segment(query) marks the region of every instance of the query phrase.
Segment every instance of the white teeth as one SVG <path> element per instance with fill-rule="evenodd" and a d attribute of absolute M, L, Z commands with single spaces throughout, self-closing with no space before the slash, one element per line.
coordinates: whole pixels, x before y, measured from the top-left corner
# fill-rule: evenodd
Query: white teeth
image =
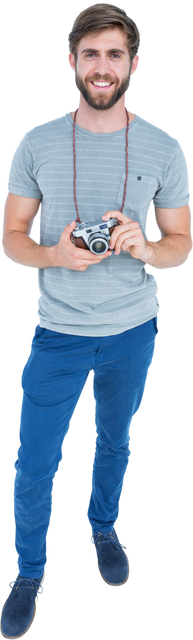
<path fill-rule="evenodd" d="M 103 87 L 108 86 L 110 86 L 111 83 L 101 82 L 93 82 L 94 85 Z"/>

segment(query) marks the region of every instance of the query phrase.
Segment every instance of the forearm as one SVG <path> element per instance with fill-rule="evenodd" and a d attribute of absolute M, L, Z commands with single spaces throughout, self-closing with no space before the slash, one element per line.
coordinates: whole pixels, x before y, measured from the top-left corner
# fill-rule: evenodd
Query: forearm
<path fill-rule="evenodd" d="M 157 268 L 166 268 L 178 266 L 185 262 L 188 258 L 188 254 L 192 248 L 192 244 L 189 238 L 181 234 L 176 234 L 165 237 L 157 242 L 152 242 L 146 241 L 147 254 L 144 261 L 148 264 Z"/>
<path fill-rule="evenodd" d="M 5 254 L 15 262 L 23 265 L 37 268 L 42 269 L 54 266 L 54 247 L 50 247 L 39 245 L 26 234 L 22 232 L 18 231 L 12 231 L 5 236 L 3 243 Z"/>

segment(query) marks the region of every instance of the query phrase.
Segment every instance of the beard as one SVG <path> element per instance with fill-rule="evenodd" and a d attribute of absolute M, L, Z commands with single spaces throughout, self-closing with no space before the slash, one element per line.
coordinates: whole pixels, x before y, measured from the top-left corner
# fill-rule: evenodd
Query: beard
<path fill-rule="evenodd" d="M 102 80 L 100 75 L 94 77 L 86 79 L 85 84 L 82 78 L 78 75 L 76 69 L 75 75 L 75 79 L 76 85 L 79 90 L 88 104 L 88 105 L 97 110 L 106 110 L 114 106 L 118 100 L 119 100 L 129 87 L 130 79 L 130 69 L 127 77 L 123 78 L 120 85 L 118 79 L 114 81 L 114 91 L 109 99 L 103 92 L 99 93 L 94 97 L 90 91 L 88 87 L 90 81 L 94 82 Z M 103 82 L 112 82 L 112 78 L 103 77 Z"/>

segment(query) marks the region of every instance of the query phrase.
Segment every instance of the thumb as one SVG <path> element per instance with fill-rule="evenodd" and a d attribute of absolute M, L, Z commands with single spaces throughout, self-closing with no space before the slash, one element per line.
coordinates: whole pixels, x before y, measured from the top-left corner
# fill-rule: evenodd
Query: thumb
<path fill-rule="evenodd" d="M 71 230 L 76 227 L 76 221 L 73 221 L 69 224 L 71 225 L 67 225 L 70 227 L 70 231 Z"/>

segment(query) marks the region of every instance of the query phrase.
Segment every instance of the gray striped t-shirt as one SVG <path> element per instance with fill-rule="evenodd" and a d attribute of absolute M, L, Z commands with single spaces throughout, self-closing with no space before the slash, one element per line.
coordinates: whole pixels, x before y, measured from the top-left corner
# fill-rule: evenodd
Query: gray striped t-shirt
<path fill-rule="evenodd" d="M 92 336 L 106 336 L 120 333 L 148 321 L 157 315 L 159 307 L 156 295 L 157 285 L 154 277 L 146 272 L 145 263 L 132 257 L 128 252 L 121 251 L 117 257 L 114 253 L 97 264 L 91 265 L 83 272 L 60 267 L 39 270 L 39 284 L 41 296 L 39 302 L 40 325 L 51 330 L 75 335 Z M 9 191 L 16 195 L 41 199 L 40 245 L 52 246 L 56 244 L 64 227 L 77 217 L 73 193 L 73 120 L 70 113 L 60 118 L 37 127 L 26 134 L 17 148 L 11 165 L 9 181 Z M 179 143 L 162 130 L 136 116 L 129 126 L 129 171 L 125 204 L 123 213 L 139 223 L 146 239 L 146 221 L 148 209 L 152 199 L 156 206 L 165 208 L 182 207 L 188 203 L 188 180 L 186 162 Z M 78 208 L 81 222 L 100 219 L 107 210 L 121 210 L 125 178 L 125 128 L 111 133 L 92 133 L 75 124 L 76 136 L 76 183 Z"/>

